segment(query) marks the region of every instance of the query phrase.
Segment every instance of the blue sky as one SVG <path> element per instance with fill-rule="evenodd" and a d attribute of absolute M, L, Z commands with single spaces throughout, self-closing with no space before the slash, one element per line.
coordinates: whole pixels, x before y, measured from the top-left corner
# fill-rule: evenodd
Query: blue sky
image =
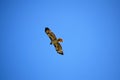
<path fill-rule="evenodd" d="M 0 42 L 1 46 L 0 51 L 0 80 L 120 80 L 120 0 L 57 0 L 41 0 L 32 2 L 32 1 L 19 1 L 0 0 L 0 34 L 1 38 Z M 63 38 L 64 43 L 61 43 L 64 51 L 64 56 L 57 54 L 53 46 L 49 45 L 50 41 L 48 37 L 44 31 L 45 27 L 49 27 L 56 35 L 59 39 L 59 37 Z"/>

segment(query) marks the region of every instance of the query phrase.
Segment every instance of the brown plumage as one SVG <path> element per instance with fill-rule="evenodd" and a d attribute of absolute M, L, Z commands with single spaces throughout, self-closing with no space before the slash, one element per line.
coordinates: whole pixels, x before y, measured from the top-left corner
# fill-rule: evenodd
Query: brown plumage
<path fill-rule="evenodd" d="M 62 55 L 63 55 L 62 47 L 59 42 L 63 42 L 64 41 L 60 38 L 57 39 L 54 33 L 47 27 L 45 29 L 45 33 L 47 34 L 51 41 L 50 44 L 53 44 L 57 52 L 58 53 Z"/>

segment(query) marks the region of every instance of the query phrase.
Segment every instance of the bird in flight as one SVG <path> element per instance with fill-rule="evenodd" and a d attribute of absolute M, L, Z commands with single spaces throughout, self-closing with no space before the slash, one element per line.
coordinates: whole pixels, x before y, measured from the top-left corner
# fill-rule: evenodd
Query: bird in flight
<path fill-rule="evenodd" d="M 47 27 L 45 29 L 45 33 L 47 34 L 51 41 L 50 44 L 51 46 L 53 44 L 57 52 L 58 53 L 62 55 L 63 55 L 62 45 L 61 47 L 60 42 L 63 42 L 62 38 L 59 38 L 57 39 L 54 33 Z"/>

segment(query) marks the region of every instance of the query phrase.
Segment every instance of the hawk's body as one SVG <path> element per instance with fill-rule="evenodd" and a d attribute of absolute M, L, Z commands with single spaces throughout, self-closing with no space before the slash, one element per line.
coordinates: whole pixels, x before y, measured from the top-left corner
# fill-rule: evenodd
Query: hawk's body
<path fill-rule="evenodd" d="M 63 55 L 62 47 L 61 46 L 59 42 L 62 42 L 62 39 L 61 38 L 57 39 L 54 33 L 47 27 L 46 26 L 45 31 L 46 33 L 50 39 L 51 40 L 50 44 L 53 44 L 56 50 L 59 54 Z"/>

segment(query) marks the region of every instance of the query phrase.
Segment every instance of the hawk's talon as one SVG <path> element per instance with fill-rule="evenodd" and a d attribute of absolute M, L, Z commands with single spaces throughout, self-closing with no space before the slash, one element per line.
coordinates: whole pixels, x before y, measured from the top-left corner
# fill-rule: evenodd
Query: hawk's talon
<path fill-rule="evenodd" d="M 50 42 L 50 45 L 52 45 L 52 42 Z"/>

